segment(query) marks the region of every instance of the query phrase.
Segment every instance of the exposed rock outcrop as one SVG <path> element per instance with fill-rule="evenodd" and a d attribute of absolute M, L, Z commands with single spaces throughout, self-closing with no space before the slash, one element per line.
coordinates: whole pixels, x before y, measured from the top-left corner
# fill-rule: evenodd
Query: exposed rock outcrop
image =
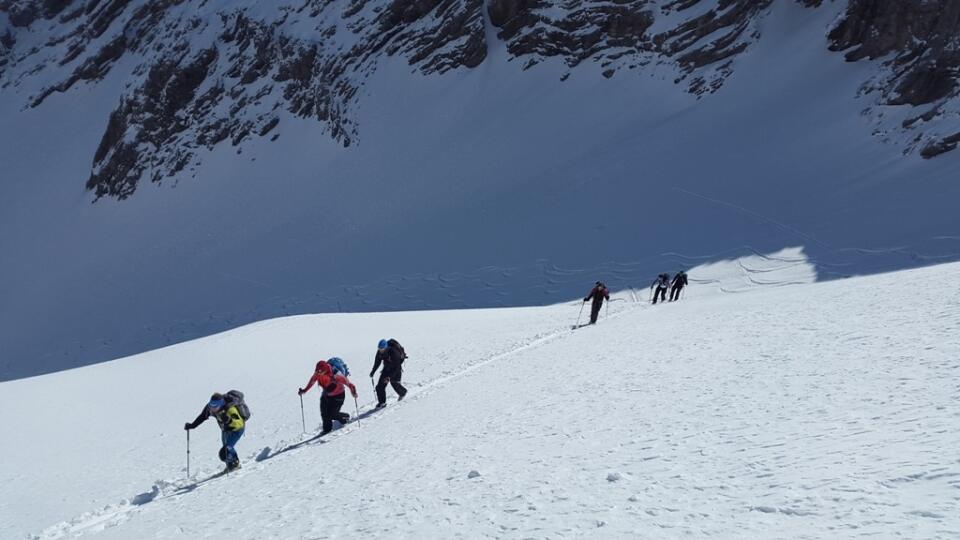
<path fill-rule="evenodd" d="M 634 69 L 652 63 L 676 62 L 681 70 L 678 83 L 700 69 L 687 87 L 696 94 L 716 91 L 730 73 L 728 59 L 745 50 L 751 41 L 758 36 L 756 29 L 757 15 L 769 7 L 771 0 L 745 0 L 710 2 L 683 0 L 660 2 L 649 0 L 625 0 L 615 3 L 593 0 L 554 3 L 537 0 L 491 0 L 488 10 L 491 23 L 499 29 L 498 37 L 506 42 L 508 50 L 514 57 L 523 58 L 525 70 L 549 58 L 559 58 L 572 69 L 588 59 L 601 64 L 604 76 L 610 77 L 620 68 Z M 673 26 L 658 32 L 651 30 L 658 17 L 677 19 Z M 702 4 L 715 5 L 711 10 L 693 10 Z"/>
<path fill-rule="evenodd" d="M 865 92 L 877 91 L 882 96 L 881 104 L 893 106 L 908 105 L 925 109 L 903 123 L 902 129 L 915 129 L 922 124 L 929 124 L 946 113 L 947 104 L 960 96 L 960 3 L 953 0 L 904 0 L 893 2 L 882 0 L 851 0 L 844 17 L 829 35 L 831 50 L 844 51 L 847 60 L 882 59 L 888 70 L 865 85 Z M 922 157 L 932 157 L 956 148 L 956 134 L 943 134 L 935 127 L 918 141 Z"/>
<path fill-rule="evenodd" d="M 127 84 L 96 152 L 86 186 L 98 196 L 129 197 L 143 178 L 156 182 L 182 175 L 197 158 L 198 152 L 224 143 L 240 147 L 251 137 L 279 137 L 284 114 L 317 120 L 343 145 L 355 144 L 363 132 L 352 116 L 363 82 L 385 57 L 403 58 L 418 73 L 433 74 L 477 67 L 487 56 L 489 34 L 504 42 L 508 55 L 525 69 L 551 61 L 565 69 L 564 80 L 576 71 L 608 78 L 647 66 L 666 67 L 682 89 L 703 97 L 719 90 L 735 70 L 736 57 L 761 40 L 760 23 L 773 4 L 772 0 L 461 0 L 280 0 L 267 9 L 254 2 L 212 3 L 175 0 L 0 0 L 0 88 L 17 87 L 33 80 L 54 81 L 28 97 L 27 106 L 40 107 L 53 95 L 105 79 L 121 64 Z M 957 147 L 956 128 L 942 127 L 944 117 L 957 117 L 960 19 L 960 3 L 950 0 L 851 0 L 823 46 L 844 53 L 849 62 L 875 60 L 883 70 L 864 84 L 864 100 L 877 96 L 869 108 L 881 134 L 895 129 L 911 135 L 906 150 L 929 158 Z M 887 126 L 883 110 L 904 105 L 920 109 L 894 127 Z M 41 31 L 46 44 L 25 49 L 17 35 Z M 821 0 L 793 0 L 811 9 L 825 9 Z"/>
<path fill-rule="evenodd" d="M 0 25 L 0 86 L 2 86 L 2 79 L 5 68 L 9 62 L 9 56 L 15 44 L 14 34 L 8 29 Z"/>
<path fill-rule="evenodd" d="M 114 0 L 88 2 L 81 13 L 70 12 L 60 34 L 50 39 L 67 50 L 56 62 L 70 73 L 31 98 L 29 106 L 40 107 L 53 93 L 69 91 L 78 82 L 96 81 L 108 75 L 117 61 L 125 57 L 138 60 L 133 81 L 111 118 L 95 156 L 87 185 L 97 196 L 130 197 L 143 175 L 155 183 L 178 174 L 192 162 L 199 147 L 210 148 L 226 140 L 236 147 L 249 138 L 267 136 L 279 126 L 279 110 L 324 122 L 332 137 L 348 147 L 360 133 L 348 114 L 363 79 L 372 72 L 380 55 L 401 56 L 423 73 L 442 73 L 452 69 L 479 66 L 486 54 L 482 0 L 393 0 L 389 2 L 356 0 L 343 13 L 329 0 L 316 0 L 299 5 L 279 6 L 274 19 L 252 18 L 243 6 L 224 11 L 205 11 L 180 0 L 139 1 Z M 71 2 L 8 2 L 6 7 L 22 26 L 66 12 Z M 303 37 L 303 25 L 315 26 L 316 36 Z"/>

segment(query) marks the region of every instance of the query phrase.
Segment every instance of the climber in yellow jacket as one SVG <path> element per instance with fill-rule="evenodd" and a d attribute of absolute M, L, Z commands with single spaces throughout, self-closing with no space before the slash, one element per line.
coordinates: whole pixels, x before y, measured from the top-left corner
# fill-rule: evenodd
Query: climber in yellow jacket
<path fill-rule="evenodd" d="M 193 422 L 185 424 L 184 429 L 189 430 L 194 429 L 212 416 L 216 419 L 220 427 L 222 444 L 219 454 L 220 460 L 226 463 L 226 472 L 241 468 L 235 446 L 244 433 L 246 423 L 242 411 L 248 410 L 243 402 L 242 392 L 232 391 L 225 396 L 219 393 L 214 393 L 201 412 Z M 234 395 L 239 393 L 239 399 Z M 245 414 L 249 417 L 249 413 Z"/>

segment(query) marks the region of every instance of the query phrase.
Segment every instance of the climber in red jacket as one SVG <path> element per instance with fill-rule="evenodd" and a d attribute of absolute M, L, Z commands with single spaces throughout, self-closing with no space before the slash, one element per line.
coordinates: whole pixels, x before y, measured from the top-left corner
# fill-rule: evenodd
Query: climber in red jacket
<path fill-rule="evenodd" d="M 335 372 L 327 361 L 321 360 L 316 365 L 315 372 L 305 387 L 298 390 L 298 394 L 302 396 L 316 383 L 322 390 L 320 405 L 323 426 L 321 436 L 332 430 L 332 423 L 335 419 L 342 424 L 346 424 L 350 418 L 350 414 L 340 412 L 345 398 L 345 386 L 349 388 L 354 399 L 358 396 L 355 385 L 351 383 L 345 375 Z"/>

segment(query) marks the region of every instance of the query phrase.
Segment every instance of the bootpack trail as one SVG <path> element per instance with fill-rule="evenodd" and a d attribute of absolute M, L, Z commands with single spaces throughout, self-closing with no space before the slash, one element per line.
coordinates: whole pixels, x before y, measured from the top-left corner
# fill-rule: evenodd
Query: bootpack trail
<path fill-rule="evenodd" d="M 569 333 L 579 302 L 544 307 L 457 311 L 453 318 L 442 312 L 419 312 L 358 315 L 315 315 L 269 320 L 199 340 L 108 364 L 46 377 L 60 388 L 55 399 L 74 409 L 97 430 L 96 418 L 106 414 L 120 423 L 103 431 L 112 441 L 101 450 L 114 446 L 161 459 L 141 459 L 132 475 L 124 467 L 100 470 L 87 465 L 103 452 L 74 453 L 73 474 L 70 489 L 59 490 L 69 497 L 55 504 L 37 487 L 58 481 L 42 471 L 18 490 L 39 502 L 19 515 L 11 530 L 26 535 L 62 512 L 75 517 L 47 530 L 63 529 L 65 524 L 103 521 L 96 518 L 125 508 L 129 512 L 140 511 L 156 500 L 166 500 L 196 482 L 178 478 L 153 481 L 148 490 L 138 490 L 134 479 L 150 481 L 143 471 L 182 468 L 183 431 L 143 437 L 141 415 L 126 414 L 117 419 L 111 401 L 134 402 L 140 399 L 137 387 L 126 382 L 142 379 L 141 361 L 168 368 L 164 370 L 151 370 L 150 377 L 160 388 L 178 387 L 177 401 L 192 400 L 215 389 L 242 388 L 259 412 L 238 448 L 247 455 L 248 466 L 232 475 L 247 476 L 254 467 L 249 456 L 257 462 L 295 453 L 313 442 L 288 438 L 293 427 L 276 404 L 286 403 L 291 381 L 303 377 L 302 365 L 313 365 L 317 355 L 344 356 L 356 367 L 357 358 L 368 357 L 370 342 L 385 336 L 370 333 L 371 328 L 390 328 L 418 357 L 430 359 L 428 364 L 415 363 L 410 375 L 429 381 L 409 388 L 414 393 L 447 383 L 503 356 L 520 353 Z M 693 297 L 721 288 L 752 288 L 741 265 L 713 264 L 692 272 L 691 282 L 697 285 Z M 809 275 L 802 251 L 788 250 L 781 253 L 750 257 L 751 267 L 771 270 L 772 280 L 795 281 L 797 276 Z M 601 314 L 600 325 L 619 317 L 627 307 L 646 306 L 645 295 L 632 288 L 614 293 Z M 45 379 L 12 384 L 23 391 L 5 393 L 8 399 L 35 411 L 49 407 L 50 397 L 31 403 L 43 393 L 38 387 Z M 249 372 L 264 357 L 275 358 L 275 369 L 255 376 L 268 385 L 249 387 L 249 376 L 223 379 L 239 366 Z M 194 463 L 205 463 L 213 437 L 202 433 L 195 434 Z M 46 439 L 46 432 L 29 428 L 43 423 L 31 420 L 18 429 L 15 417 L 11 430 L 29 433 L 27 440 L 39 442 Z M 59 438 L 31 449 L 30 456 L 43 455 L 44 450 L 55 448 Z M 137 494 L 116 504 L 113 494 L 126 491 Z M 110 401 L 88 399 L 92 395 L 113 396 Z M 267 402 L 275 410 L 269 418 L 263 416 Z M 45 459 L 62 461 L 63 456 L 52 452 Z M 209 476 L 216 472 L 202 467 L 197 472 Z M 246 452 L 243 447 L 251 444 L 260 451 Z M 185 409 L 191 419 L 195 410 L 191 405 Z M 71 439 L 84 438 L 80 432 L 67 436 Z M 189 491 L 203 491 L 203 483 Z M 203 359 L 198 369 L 194 359 Z M 170 429 L 170 418 L 162 423 Z M 35 523 L 30 528 L 17 524 Z M 301 427 L 297 417 L 296 432 Z"/>
<path fill-rule="evenodd" d="M 0 524 L 0 537 L 44 539 L 98 535 L 104 539 L 225 537 L 240 539 L 364 537 L 630 537 L 791 537 L 790 531 L 804 530 L 809 538 L 866 537 L 956 538 L 960 531 L 960 464 L 951 451 L 960 443 L 955 376 L 960 356 L 960 296 L 947 286 L 904 286 L 955 282 L 958 265 L 821 283 L 784 286 L 811 275 L 799 257 L 784 255 L 691 270 L 689 295 L 678 302 L 649 306 L 644 288 L 617 291 L 591 330 L 571 331 L 582 302 L 520 309 L 305 316 L 267 321 L 232 332 L 103 365 L 3 385 L 0 407 L 17 406 L 7 422 L 17 444 L 7 445 L 0 512 L 14 521 Z M 389 388 L 387 408 L 374 410 L 370 385 L 356 379 L 361 396 L 356 419 L 321 437 L 311 429 L 319 419 L 315 405 L 307 407 L 304 425 L 297 390 L 319 360 L 337 355 L 363 376 L 379 339 L 392 337 L 402 342 L 409 356 L 403 371 L 408 394 L 401 403 Z M 192 419 L 211 391 L 243 390 L 254 415 L 238 447 L 244 467 L 222 477 L 214 467 L 220 442 L 215 424 L 192 432 L 194 476 L 184 479 L 184 420 Z M 49 473 L 70 470 L 68 482 Z M 77 423 L 62 424 L 65 409 Z"/>
<path fill-rule="evenodd" d="M 363 421 L 376 422 L 393 414 L 403 403 L 398 401 L 387 407 L 376 408 L 366 403 L 358 419 L 354 417 L 346 424 L 325 435 L 316 434 L 308 437 L 304 434 L 297 442 L 291 442 L 282 440 L 272 447 L 268 446 L 247 454 L 244 466 L 238 470 L 213 472 L 206 470 L 189 479 L 173 480 L 159 480 L 147 491 L 98 510 L 86 512 L 69 520 L 51 526 L 32 538 L 39 540 L 53 540 L 70 536 L 78 536 L 88 531 L 99 530 L 107 524 L 115 526 L 127 520 L 145 506 L 197 492 L 228 478 L 236 478 L 254 474 L 269 465 L 269 461 L 286 454 L 331 443 L 363 427 Z M 425 398 L 433 389 L 465 376 L 477 370 L 525 351 L 533 349 L 563 338 L 570 334 L 570 329 L 565 328 L 534 336 L 525 343 L 509 350 L 476 360 L 458 372 L 438 377 L 408 389 L 408 394 L 403 400 L 407 403 Z M 602 317 L 601 321 L 621 316 L 627 310 L 622 308 L 609 315 Z M 633 304 L 626 309 L 644 307 L 646 304 Z"/>

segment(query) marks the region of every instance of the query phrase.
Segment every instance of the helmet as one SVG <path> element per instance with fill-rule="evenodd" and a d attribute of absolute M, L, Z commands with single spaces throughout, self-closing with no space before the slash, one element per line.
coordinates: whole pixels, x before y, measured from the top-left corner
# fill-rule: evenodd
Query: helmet
<path fill-rule="evenodd" d="M 388 343 L 386 339 L 381 339 L 378 344 L 378 349 L 385 349 L 388 347 Z"/>

